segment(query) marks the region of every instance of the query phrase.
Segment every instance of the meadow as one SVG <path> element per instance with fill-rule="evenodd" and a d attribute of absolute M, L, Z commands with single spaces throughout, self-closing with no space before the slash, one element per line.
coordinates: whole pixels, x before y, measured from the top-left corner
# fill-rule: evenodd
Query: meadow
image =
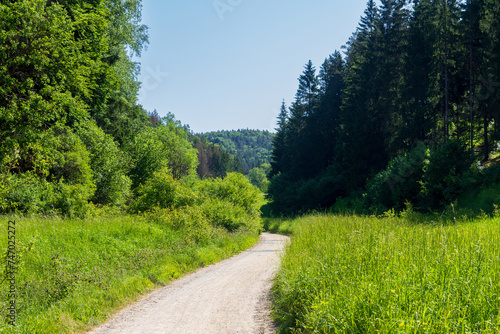
<path fill-rule="evenodd" d="M 0 333 L 48 333 L 76 333 L 84 331 L 102 322 L 114 312 L 136 300 L 141 296 L 195 269 L 221 260 L 250 247 L 258 240 L 258 232 L 235 231 L 231 233 L 223 228 L 210 228 L 188 225 L 179 226 L 180 214 L 172 216 L 157 211 L 142 215 L 111 214 L 81 219 L 70 219 L 59 216 L 48 217 L 36 216 L 0 216 L 0 248 L 2 252 L 1 266 L 5 272 L 7 241 L 7 221 L 16 221 L 16 263 L 17 269 L 15 278 L 17 311 L 16 327 L 8 325 L 9 284 L 0 284 Z M 2 271 L 2 278 L 9 275 Z"/>
<path fill-rule="evenodd" d="M 370 217 L 318 214 L 303 217 L 295 220 L 282 220 L 274 223 L 267 221 L 265 226 L 278 231 L 283 230 L 292 232 L 292 241 L 282 259 L 282 265 L 274 285 L 274 316 L 280 325 L 280 333 L 500 333 L 500 217 L 488 218 L 444 220 L 420 217 L 414 220 L 409 217 Z M 283 222 L 287 226 L 279 228 Z"/>

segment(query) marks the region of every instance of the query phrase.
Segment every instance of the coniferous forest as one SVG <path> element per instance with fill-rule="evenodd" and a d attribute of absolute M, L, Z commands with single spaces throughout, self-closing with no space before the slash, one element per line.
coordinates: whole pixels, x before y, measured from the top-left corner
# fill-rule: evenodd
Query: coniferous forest
<path fill-rule="evenodd" d="M 463 198 L 465 193 L 486 197 L 481 209 L 492 212 L 494 190 L 481 194 L 480 189 L 488 188 L 499 181 L 495 160 L 500 136 L 500 3 L 495 0 L 462 1 L 398 0 L 382 0 L 379 7 L 375 1 L 369 1 L 357 29 L 342 50 L 329 55 L 317 70 L 310 60 L 299 78 L 299 86 L 293 103 L 288 107 L 283 101 L 274 145 L 269 195 L 274 213 L 283 214 L 332 206 L 381 212 L 393 208 L 400 209 L 409 204 L 422 211 L 438 209 Z"/>

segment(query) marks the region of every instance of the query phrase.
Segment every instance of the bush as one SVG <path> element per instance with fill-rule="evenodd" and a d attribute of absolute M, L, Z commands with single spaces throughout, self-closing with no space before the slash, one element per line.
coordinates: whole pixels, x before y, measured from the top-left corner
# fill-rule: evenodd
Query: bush
<path fill-rule="evenodd" d="M 254 230 L 258 229 L 258 222 L 257 217 L 248 215 L 243 208 L 235 205 L 230 202 L 221 200 L 216 198 L 206 198 L 201 206 L 201 208 L 205 216 L 212 225 L 216 227 L 222 227 L 231 232 L 235 231 L 241 228 L 249 230 Z"/>
<path fill-rule="evenodd" d="M 262 168 L 257 167 L 252 169 L 249 173 L 248 178 L 252 184 L 253 185 L 260 189 L 263 193 L 266 193 L 268 189 L 269 183 L 264 169 Z"/>
<path fill-rule="evenodd" d="M 192 190 L 182 185 L 179 181 L 174 179 L 170 171 L 165 167 L 153 174 L 151 178 L 147 180 L 145 184 L 140 186 L 138 190 L 138 198 L 131 208 L 133 212 L 146 211 L 155 207 L 165 209 L 165 208 L 172 209 L 195 204 L 197 196 Z"/>
<path fill-rule="evenodd" d="M 429 159 L 425 162 L 422 183 L 422 189 L 421 198 L 424 208 L 431 209 L 437 209 L 451 203 L 456 200 L 463 190 L 475 182 L 475 175 L 478 172 L 473 167 L 475 159 L 466 146 L 464 142 L 457 140 L 451 139 L 446 142 L 438 146 L 436 150 L 431 153 Z"/>
<path fill-rule="evenodd" d="M 55 191 L 54 200 L 51 205 L 55 210 L 55 212 L 63 214 L 69 217 L 85 217 L 91 208 L 89 205 L 89 201 L 94 192 L 94 188 L 81 184 L 68 184 L 61 182 L 54 187 Z"/>
<path fill-rule="evenodd" d="M 263 203 L 262 196 L 258 188 L 254 187 L 242 174 L 236 173 L 228 173 L 225 178 L 209 179 L 202 181 L 200 188 L 201 193 L 210 198 L 229 202 L 244 209 L 247 214 L 256 216 L 260 215 L 260 208 Z"/>
<path fill-rule="evenodd" d="M 200 207 L 192 206 L 186 206 L 180 209 L 172 211 L 167 214 L 167 219 L 174 229 L 181 231 L 186 237 L 189 242 L 194 243 L 202 243 L 211 239 L 214 235 L 214 230 L 209 221 Z"/>
<path fill-rule="evenodd" d="M 198 189 L 204 198 L 204 202 L 202 208 L 209 221 L 215 226 L 220 226 L 225 228 L 230 231 L 234 231 L 238 229 L 244 229 L 256 231 L 261 228 L 260 208 L 263 203 L 262 195 L 258 188 L 254 187 L 250 183 L 242 174 L 236 173 L 228 173 L 227 177 L 223 179 L 208 179 L 201 181 Z"/>
<path fill-rule="evenodd" d="M 0 174 L 0 213 L 19 212 L 32 212 L 34 213 L 47 212 L 54 200 L 54 188 L 52 184 L 40 178 L 32 173 L 28 172 L 23 174 L 16 174 L 6 173 Z"/>
<path fill-rule="evenodd" d="M 79 138 L 70 130 L 66 130 L 56 138 L 54 144 L 58 148 L 47 161 L 50 162 L 47 175 L 30 171 L 20 174 L 15 174 L 5 170 L 0 176 L 3 185 L 0 189 L 0 210 L 5 213 L 11 212 L 52 213 L 58 213 L 70 216 L 82 216 L 86 214 L 89 208 L 89 201 L 95 191 L 95 185 L 93 181 L 93 174 L 89 164 L 90 162 L 89 153 Z"/>
<path fill-rule="evenodd" d="M 54 197 L 53 202 L 48 205 L 57 212 L 71 217 L 76 216 L 84 216 L 90 208 L 88 204 L 94 194 L 96 189 L 90 164 L 90 155 L 80 138 L 74 133 L 68 130 L 62 137 L 62 143 L 59 149 L 60 153 L 56 159 L 50 170 L 49 180 L 54 184 Z"/>
<path fill-rule="evenodd" d="M 390 161 L 386 169 L 380 172 L 369 180 L 366 187 L 367 190 L 365 198 L 368 206 L 373 209 L 377 208 L 383 211 L 387 211 L 387 209 L 394 208 L 398 210 L 403 209 L 406 202 L 416 203 L 415 202 L 421 190 L 420 182 L 422 178 L 424 161 L 428 156 L 429 152 L 427 148 L 423 143 L 419 143 L 419 145 L 408 153 L 400 157 L 398 157 Z"/>

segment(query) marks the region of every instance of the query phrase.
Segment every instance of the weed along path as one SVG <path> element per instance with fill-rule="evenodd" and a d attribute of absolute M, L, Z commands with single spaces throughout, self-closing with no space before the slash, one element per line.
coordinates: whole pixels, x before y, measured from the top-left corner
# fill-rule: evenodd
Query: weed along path
<path fill-rule="evenodd" d="M 269 316 L 270 302 L 269 297 L 273 278 L 279 264 L 279 255 L 289 238 L 279 235 L 264 233 L 261 237 L 261 242 L 254 247 L 232 258 L 199 270 L 174 282 L 170 285 L 155 291 L 132 306 L 117 313 L 113 319 L 88 333 L 95 334 L 111 333 L 134 334 L 172 333 L 179 334 L 219 334 L 226 333 L 231 334 L 274 333 L 275 329 Z"/>

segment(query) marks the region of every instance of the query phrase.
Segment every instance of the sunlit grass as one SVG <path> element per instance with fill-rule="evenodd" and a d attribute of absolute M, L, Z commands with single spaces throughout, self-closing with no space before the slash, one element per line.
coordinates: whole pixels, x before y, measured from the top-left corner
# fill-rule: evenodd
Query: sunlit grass
<path fill-rule="evenodd" d="M 103 321 L 118 309 L 137 299 L 141 295 L 167 283 L 196 268 L 219 261 L 251 246 L 259 239 L 256 234 L 236 233 L 232 234 L 219 230 L 207 241 L 197 243 L 190 241 L 184 233 L 171 229 L 167 225 L 148 221 L 140 216 L 124 216 L 109 218 L 103 217 L 84 220 L 71 220 L 58 217 L 44 218 L 37 217 L 27 218 L 11 216 L 0 216 L 0 247 L 4 255 L 7 243 L 7 220 L 15 220 L 18 257 L 18 270 L 16 279 L 18 316 L 17 327 L 9 327 L 6 323 L 8 283 L 0 284 L 0 333 L 78 333 Z M 5 266 L 2 262 L 0 271 L 3 280 Z"/>
<path fill-rule="evenodd" d="M 428 223 L 410 224 L 399 218 L 386 218 L 344 217 L 319 215 L 302 218 L 296 221 L 291 243 L 288 248 L 275 284 L 275 316 L 282 325 L 283 332 L 308 333 L 500 333 L 500 219 L 483 219 L 472 222 L 464 222 L 445 225 Z"/>

